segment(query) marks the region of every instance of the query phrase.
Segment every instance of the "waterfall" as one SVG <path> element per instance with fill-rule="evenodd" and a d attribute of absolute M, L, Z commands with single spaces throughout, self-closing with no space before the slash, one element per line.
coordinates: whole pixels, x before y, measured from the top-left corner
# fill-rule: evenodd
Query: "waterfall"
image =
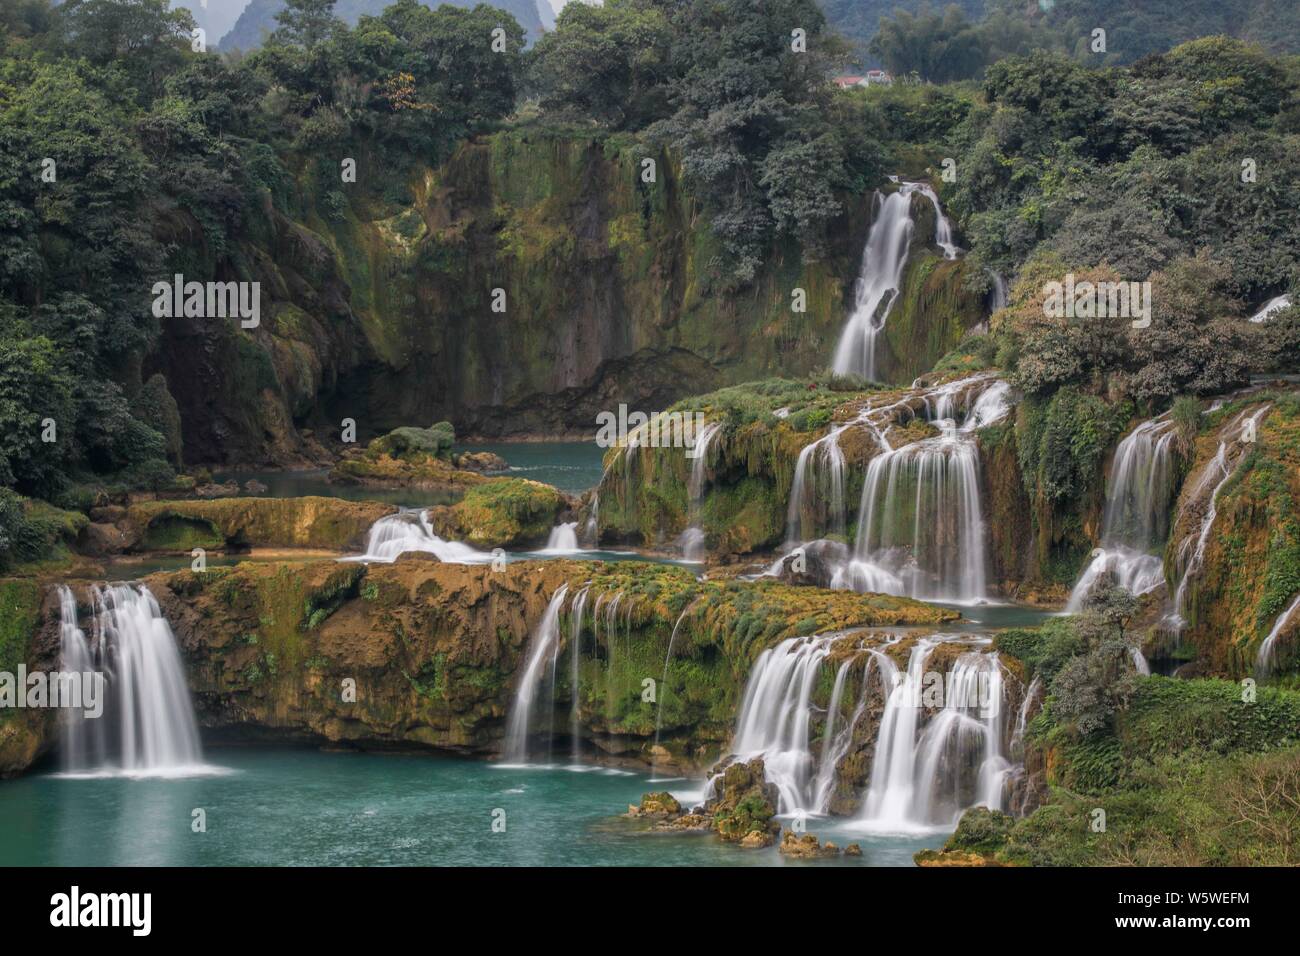
<path fill-rule="evenodd" d="M 797 460 L 787 509 L 786 536 L 787 549 L 818 537 L 817 513 L 824 504 L 827 515 L 827 532 L 843 538 L 846 526 L 845 493 L 846 461 L 839 444 L 839 437 L 848 425 L 834 426 L 829 433 L 801 450 Z"/>
<path fill-rule="evenodd" d="M 545 548 L 539 553 L 552 554 L 566 554 L 575 553 L 580 551 L 576 533 L 577 521 L 557 524 L 550 532 Z"/>
<path fill-rule="evenodd" d="M 943 250 L 946 258 L 955 258 L 959 250 L 953 245 L 951 223 L 943 214 L 933 190 L 926 183 L 900 183 L 898 190 L 886 196 L 875 193 L 876 213 L 864 248 L 853 308 L 835 351 L 831 367 L 837 375 L 855 374 L 871 379 L 876 377 L 876 340 L 896 302 L 914 228 L 911 212 L 912 194 L 919 193 L 931 201 L 936 211 L 936 242 Z"/>
<path fill-rule="evenodd" d="M 721 423 L 712 422 L 704 425 L 698 433 L 692 446 L 692 461 L 688 484 L 689 507 L 691 524 L 680 535 L 678 541 L 684 560 L 695 562 L 702 561 L 706 552 L 705 534 L 699 524 L 702 501 L 707 474 L 707 461 L 710 445 L 721 429 Z"/>
<path fill-rule="evenodd" d="M 580 642 L 584 611 L 589 591 L 589 586 L 583 588 L 575 597 L 571 610 L 569 647 L 571 662 L 571 704 L 570 731 L 572 743 L 572 763 L 577 764 L 580 758 L 581 745 L 580 736 Z"/>
<path fill-rule="evenodd" d="M 1166 415 L 1142 423 L 1119 443 L 1107 486 L 1100 547 L 1094 551 L 1092 560 L 1071 593 L 1066 611 L 1074 614 L 1082 610 L 1088 595 L 1099 580 L 1114 576 L 1119 586 L 1136 595 L 1148 593 L 1164 583 L 1163 560 L 1151 551 L 1161 548 L 1167 536 L 1173 485 L 1173 453 L 1174 427 Z"/>
<path fill-rule="evenodd" d="M 1257 674 L 1262 677 L 1267 676 L 1275 670 L 1277 664 L 1276 655 L 1276 643 L 1296 611 L 1300 606 L 1300 594 L 1295 599 L 1290 605 L 1277 619 L 1270 632 L 1260 646 L 1257 657 L 1256 668 Z"/>
<path fill-rule="evenodd" d="M 992 286 L 990 301 L 990 312 L 995 313 L 1007 307 L 1009 300 L 1009 290 L 1007 280 L 999 273 L 990 271 Z"/>
<path fill-rule="evenodd" d="M 960 250 L 955 243 L 951 222 L 942 210 L 937 194 L 928 184 L 918 183 L 915 190 L 930 201 L 936 217 L 935 228 L 935 244 L 943 250 L 945 259 L 952 260 L 958 258 Z"/>
<path fill-rule="evenodd" d="M 64 727 L 64 766 L 73 773 L 121 772 L 130 775 L 177 775 L 203 771 L 202 756 L 196 720 L 176 639 L 152 593 L 145 586 L 114 585 L 91 590 L 94 604 L 94 642 L 88 642 L 77 624 L 75 599 L 67 588 L 60 588 L 61 636 L 64 669 L 107 671 L 107 694 L 102 726 L 87 727 L 79 710 Z"/>
<path fill-rule="evenodd" d="M 1249 318 L 1250 323 L 1260 324 L 1266 322 L 1277 312 L 1290 308 L 1292 301 L 1289 295 L 1280 295 L 1266 302 L 1261 309 Z"/>
<path fill-rule="evenodd" d="M 1178 559 L 1182 571 L 1175 593 L 1172 610 L 1164 619 L 1165 624 L 1179 631 L 1186 625 L 1187 599 L 1190 582 L 1199 574 L 1203 564 L 1204 554 L 1217 514 L 1218 494 L 1232 477 L 1243 456 L 1230 463 L 1229 450 L 1231 441 L 1241 440 L 1248 434 L 1253 435 L 1259 421 L 1271 406 L 1266 405 L 1249 416 L 1239 415 L 1228 427 L 1229 432 L 1235 426 L 1232 439 L 1226 438 L 1220 441 L 1215 457 L 1202 474 L 1188 500 L 1196 501 L 1203 495 L 1210 482 L 1217 480 L 1210 492 L 1206 509 L 1202 517 L 1198 533 L 1186 537 L 1180 544 Z"/>
<path fill-rule="evenodd" d="M 883 656 L 875 650 L 866 654 L 863 670 L 863 679 L 858 702 L 850 718 L 841 729 L 836 726 L 846 680 L 856 662 L 855 658 L 847 659 L 838 669 L 832 691 L 818 764 L 818 771 L 814 786 L 813 805 L 820 814 L 829 811 L 836 773 L 840 762 L 847 754 L 852 744 L 854 732 L 859 720 L 866 708 L 870 695 L 870 676 L 873 664 Z"/>
<path fill-rule="evenodd" d="M 679 616 L 672 630 L 665 658 L 663 671 L 656 702 L 656 723 L 652 759 L 651 776 L 652 780 L 657 778 L 657 759 L 659 748 L 662 725 L 664 692 L 667 686 L 669 668 L 678 632 L 682 624 L 695 606 L 694 602 L 687 606 Z"/>
<path fill-rule="evenodd" d="M 65 770 L 73 772 L 103 765 L 105 761 L 104 720 L 88 720 L 82 710 L 72 709 L 64 713 L 62 729 L 62 761 Z M 97 665 L 93 648 L 79 625 L 75 598 L 70 588 L 60 584 L 57 589 L 60 605 L 60 666 L 64 671 L 85 675 L 99 672 L 103 669 Z"/>
<path fill-rule="evenodd" d="M 599 534 L 598 520 L 599 508 L 599 485 L 592 493 L 590 509 L 585 527 L 585 535 L 587 540 L 593 547 L 598 544 Z M 604 480 L 604 475 L 602 475 L 602 485 Z"/>
<path fill-rule="evenodd" d="M 526 763 L 531 712 L 546 668 L 547 660 L 557 652 L 561 637 L 560 615 L 569 589 L 566 584 L 559 587 L 551 599 L 541 620 L 533 632 L 530 652 L 516 691 L 516 696 L 508 718 L 504 754 L 508 762 L 514 764 Z"/>
<path fill-rule="evenodd" d="M 926 394 L 925 405 L 940 435 L 877 454 L 868 465 L 859 512 L 858 532 L 852 560 L 837 575 L 831 586 L 908 596 L 924 600 L 972 602 L 987 598 L 985 533 L 979 485 L 979 452 L 974 432 L 1006 415 L 1009 387 L 1005 382 L 977 377 L 956 381 Z M 962 425 L 956 423 L 960 401 L 970 404 Z"/>
<path fill-rule="evenodd" d="M 758 757 L 763 758 L 767 781 L 776 786 L 779 795 L 777 812 L 782 815 L 816 811 L 811 790 L 813 759 L 809 740 L 810 700 L 822 663 L 830 651 L 831 638 L 790 638 L 762 652 L 753 668 L 744 693 L 732 749 L 736 759 L 743 762 Z"/>
<path fill-rule="evenodd" d="M 346 557 L 339 560 L 389 563 L 393 562 L 404 552 L 432 553 L 441 561 L 452 563 L 480 563 L 492 560 L 492 554 L 475 549 L 462 543 L 445 541 L 434 532 L 425 511 L 404 511 L 377 520 L 367 534 L 365 551 L 362 555 Z"/>
<path fill-rule="evenodd" d="M 872 829 L 893 832 L 952 826 L 963 811 L 977 804 L 1001 810 L 1012 767 L 1004 750 L 1005 727 L 1003 670 L 995 652 L 972 651 L 961 654 L 944 677 L 942 707 L 927 721 L 922 721 L 934 676 L 925 673 L 925 665 L 937 643 L 923 638 L 913 647 L 905 677 L 895 682 L 882 715 L 869 787 L 860 820 Z"/>

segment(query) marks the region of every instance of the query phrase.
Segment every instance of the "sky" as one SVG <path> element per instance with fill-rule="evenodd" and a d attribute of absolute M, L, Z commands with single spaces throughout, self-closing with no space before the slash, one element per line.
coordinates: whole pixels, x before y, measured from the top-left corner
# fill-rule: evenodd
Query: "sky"
<path fill-rule="evenodd" d="M 210 44 L 215 45 L 232 27 L 250 0 L 172 0 L 172 8 L 187 7 L 194 16 L 197 24 L 207 31 L 207 39 Z M 569 0 L 535 0 L 542 23 L 548 29 L 553 28 L 555 16 Z"/>

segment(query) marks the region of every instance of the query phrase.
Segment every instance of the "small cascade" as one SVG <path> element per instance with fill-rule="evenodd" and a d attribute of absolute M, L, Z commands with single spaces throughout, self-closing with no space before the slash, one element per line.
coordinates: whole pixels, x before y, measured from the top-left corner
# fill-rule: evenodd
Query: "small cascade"
<path fill-rule="evenodd" d="M 503 752 L 507 762 L 514 764 L 526 763 L 528 754 L 528 737 L 532 710 L 545 673 L 548 660 L 553 660 L 558 651 L 562 633 L 560 617 L 568 591 L 568 584 L 560 586 L 551 599 L 541 620 L 533 632 L 528 660 L 522 673 L 508 720 Z"/>
<path fill-rule="evenodd" d="M 577 521 L 558 524 L 553 527 L 549 534 L 546 546 L 540 553 L 553 554 L 564 554 L 575 553 L 581 550 L 578 543 L 576 530 Z"/>
<path fill-rule="evenodd" d="M 198 728 L 176 639 L 152 593 L 144 586 L 116 585 L 92 589 L 94 612 L 94 641 L 88 641 L 78 625 L 76 604 L 69 588 L 60 588 L 62 668 L 69 670 L 106 672 L 106 698 L 103 716 L 97 720 L 85 718 L 80 711 L 73 711 L 64 729 L 64 767 L 71 773 L 122 773 L 128 775 L 179 775 L 204 771 Z"/>
<path fill-rule="evenodd" d="M 812 790 L 814 758 L 810 747 L 809 726 L 811 717 L 810 700 L 822 663 L 830 651 L 831 638 L 790 638 L 762 652 L 752 670 L 743 698 L 732 749 L 737 760 L 745 761 L 758 757 L 763 758 L 767 780 L 776 786 L 779 796 L 777 812 L 783 815 L 817 811 Z"/>
<path fill-rule="evenodd" d="M 668 684 L 668 673 L 679 629 L 687 617 L 696 606 L 693 602 L 685 608 L 676 621 L 672 630 L 665 658 L 663 671 L 656 703 L 656 724 L 652 756 L 651 779 L 657 779 L 657 757 L 660 747 L 662 724 L 664 693 Z"/>
<path fill-rule="evenodd" d="M 678 544 L 684 560 L 694 562 L 702 561 L 706 553 L 705 535 L 699 524 L 701 507 L 707 475 L 707 460 L 711 444 L 722 428 L 721 423 L 709 422 L 701 428 L 692 446 L 691 470 L 688 481 L 688 493 L 691 524 L 679 535 Z"/>
<path fill-rule="evenodd" d="M 995 652 L 970 651 L 959 656 L 943 679 L 943 706 L 925 721 L 927 685 L 925 665 L 937 643 L 923 638 L 912 649 L 906 675 L 895 683 L 885 705 L 861 821 L 874 831 L 903 832 L 952 826 L 963 811 L 977 804 L 1001 810 L 1013 768 L 1006 754 L 1005 688 L 1002 667 Z"/>
<path fill-rule="evenodd" d="M 1163 560 L 1152 551 L 1160 550 L 1168 536 L 1174 481 L 1173 455 L 1174 427 L 1167 415 L 1143 422 L 1119 443 L 1107 486 L 1100 547 L 1093 552 L 1093 559 L 1073 589 L 1066 608 L 1067 613 L 1079 613 L 1097 582 L 1113 577 L 1118 585 L 1136 596 L 1148 593 L 1164 583 Z"/>
<path fill-rule="evenodd" d="M 1234 458 L 1229 449 L 1248 435 L 1253 435 L 1261 419 L 1272 406 L 1266 405 L 1249 416 L 1239 415 L 1225 430 L 1225 437 L 1220 442 L 1214 459 L 1204 470 L 1189 497 L 1191 501 L 1200 501 L 1213 483 L 1198 531 L 1185 537 L 1178 547 L 1178 566 L 1181 570 L 1170 612 L 1165 617 L 1163 623 L 1175 632 L 1181 631 L 1186 624 L 1187 603 L 1190 584 L 1199 574 L 1203 565 L 1205 551 L 1217 514 L 1218 495 L 1234 474 L 1244 455 L 1239 454 Z"/>
<path fill-rule="evenodd" d="M 985 532 L 979 483 L 980 462 L 975 431 L 999 420 L 1008 412 L 1008 384 L 994 379 L 970 378 L 947 384 L 925 396 L 926 413 L 941 434 L 877 454 L 868 465 L 859 512 L 858 532 L 852 560 L 837 575 L 831 586 L 908 596 L 924 600 L 976 602 L 987 598 Z M 956 422 L 962 402 L 968 406 L 962 424 Z"/>
<path fill-rule="evenodd" d="M 393 562 L 404 552 L 432 553 L 442 561 L 450 563 L 479 563 L 491 561 L 493 555 L 475 549 L 462 543 L 445 541 L 434 532 L 425 511 L 404 510 L 377 520 L 367 535 L 366 545 L 364 554 L 343 558 L 339 560 L 385 563 Z"/>
<path fill-rule="evenodd" d="M 936 211 L 936 242 L 943 250 L 946 258 L 955 258 L 959 251 L 953 242 L 951 223 L 942 212 L 937 197 L 927 184 L 903 182 L 893 194 L 875 194 L 875 216 L 864 248 L 853 308 L 836 348 L 832 363 L 833 372 L 843 375 L 858 375 L 871 379 L 877 375 L 876 342 L 897 299 L 914 229 L 911 213 L 912 194 L 919 193 L 931 201 Z"/>
<path fill-rule="evenodd" d="M 1250 323 L 1261 324 L 1267 321 L 1276 313 L 1291 307 L 1292 301 L 1290 296 L 1284 294 L 1269 300 L 1254 314 L 1249 319 Z"/>
<path fill-rule="evenodd" d="M 583 615 L 589 592 L 589 586 L 581 589 L 575 597 L 571 610 L 569 645 L 571 671 L 570 680 L 571 703 L 570 730 L 572 745 L 572 763 L 577 764 L 580 759 L 581 750 L 580 721 L 580 652 Z"/>
<path fill-rule="evenodd" d="M 826 533 L 843 538 L 846 526 L 845 493 L 846 461 L 839 444 L 839 437 L 848 425 L 834 426 L 827 435 L 803 448 L 798 456 L 788 504 L 786 540 L 787 549 L 818 537 L 819 519 L 823 511 Z"/>
<path fill-rule="evenodd" d="M 598 516 L 599 512 L 599 484 L 596 490 L 592 492 L 590 509 L 584 531 L 587 542 L 590 546 L 594 547 L 598 544 L 599 534 Z M 602 484 L 605 479 L 602 474 Z"/>
<path fill-rule="evenodd" d="M 829 811 L 837 770 L 841 761 L 848 753 L 853 741 L 854 732 L 870 698 L 870 680 L 872 669 L 883 655 L 873 650 L 864 657 L 861 691 L 858 702 L 849 720 L 840 728 L 837 724 L 845 686 L 857 659 L 846 660 L 837 671 L 828 710 L 821 751 L 818 760 L 818 770 L 814 786 L 813 805 L 817 812 L 825 814 Z"/>
<path fill-rule="evenodd" d="M 999 273 L 990 270 L 992 287 L 990 295 L 990 312 L 995 313 L 1007 307 L 1009 303 L 1009 288 L 1006 279 Z"/>
<path fill-rule="evenodd" d="M 1270 632 L 1260 646 L 1257 657 L 1256 666 L 1257 675 L 1263 677 L 1273 673 L 1277 665 L 1277 644 L 1279 637 L 1283 634 L 1295 613 L 1300 607 L 1300 594 L 1295 599 L 1289 606 L 1277 619 Z"/>
<path fill-rule="evenodd" d="M 104 732 L 106 722 L 100 719 L 87 719 L 83 711 L 72 709 L 65 712 L 62 730 L 62 761 L 65 770 L 72 772 L 103 766 L 106 762 Z M 103 669 L 97 664 L 95 652 L 79 625 L 75 598 L 70 588 L 59 584 L 57 591 L 60 604 L 60 665 L 63 671 L 85 675 L 99 672 Z"/>
<path fill-rule="evenodd" d="M 936 217 L 935 228 L 935 244 L 943 250 L 945 259 L 955 260 L 961 251 L 954 241 L 954 235 L 951 222 L 942 210 L 937 194 L 928 184 L 921 183 L 916 185 L 916 191 L 927 198 L 931 203 Z"/>

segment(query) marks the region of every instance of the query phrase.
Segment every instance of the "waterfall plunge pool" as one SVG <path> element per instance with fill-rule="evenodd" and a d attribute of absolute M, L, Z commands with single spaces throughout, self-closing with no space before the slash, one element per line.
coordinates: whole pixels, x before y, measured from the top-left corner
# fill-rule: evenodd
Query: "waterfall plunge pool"
<path fill-rule="evenodd" d="M 175 779 L 108 777 L 73 779 L 53 773 L 36 773 L 0 784 L 0 865 L 110 866 L 115 865 L 219 865 L 572 866 L 595 865 L 684 866 L 911 866 L 914 852 L 943 844 L 944 833 L 913 837 L 865 835 L 848 820 L 808 819 L 807 831 L 841 846 L 858 841 L 863 857 L 812 861 L 789 861 L 774 848 L 744 851 L 710 836 L 649 832 L 642 823 L 617 816 L 654 786 L 648 775 L 593 767 L 538 766 L 504 767 L 483 761 L 440 756 L 318 752 L 313 750 L 209 748 L 204 762 L 230 771 L 223 775 Z M 207 833 L 191 832 L 192 810 L 205 809 Z M 506 832 L 492 831 L 493 810 L 505 811 Z M 700 782 L 680 781 L 683 796 Z"/>

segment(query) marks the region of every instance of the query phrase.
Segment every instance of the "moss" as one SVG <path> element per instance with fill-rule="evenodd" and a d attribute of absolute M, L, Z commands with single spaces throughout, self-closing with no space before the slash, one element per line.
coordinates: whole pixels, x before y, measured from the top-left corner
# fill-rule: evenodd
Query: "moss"
<path fill-rule="evenodd" d="M 14 673 L 18 665 L 29 661 L 30 642 L 40 618 L 42 588 L 36 581 L 4 579 L 0 581 L 0 671 Z"/>
<path fill-rule="evenodd" d="M 140 531 L 146 547 L 171 548 L 183 551 L 195 546 L 214 548 L 227 547 L 311 548 L 341 550 L 360 544 L 372 524 L 380 518 L 395 511 L 394 506 L 371 502 L 354 502 L 336 498 L 308 496 L 297 498 L 231 498 L 185 501 L 153 501 L 134 504 L 128 509 L 127 520 Z"/>
<path fill-rule="evenodd" d="M 504 547 L 534 543 L 545 540 L 564 505 L 564 497 L 554 487 L 526 479 L 504 478 L 488 480 L 470 489 L 451 511 L 467 542 L 477 547 Z"/>

